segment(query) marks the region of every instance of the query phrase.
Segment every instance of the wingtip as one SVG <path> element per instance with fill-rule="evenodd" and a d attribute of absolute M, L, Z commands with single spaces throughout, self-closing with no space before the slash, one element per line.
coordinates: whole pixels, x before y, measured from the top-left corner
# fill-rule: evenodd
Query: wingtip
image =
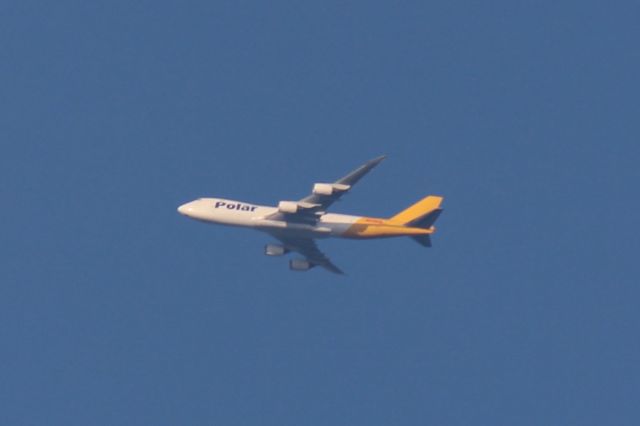
<path fill-rule="evenodd" d="M 318 266 L 321 266 L 328 271 L 338 275 L 345 275 L 344 271 L 343 271 L 331 262 L 329 262 L 325 264 L 318 264 Z"/>
<path fill-rule="evenodd" d="M 387 155 L 381 155 L 369 161 L 370 164 L 375 165 L 376 165 L 381 162 L 387 158 Z"/>

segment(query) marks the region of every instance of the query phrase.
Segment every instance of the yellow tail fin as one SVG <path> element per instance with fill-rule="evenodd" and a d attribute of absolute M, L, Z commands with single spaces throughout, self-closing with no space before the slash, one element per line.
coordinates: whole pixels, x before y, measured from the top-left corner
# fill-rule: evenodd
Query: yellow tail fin
<path fill-rule="evenodd" d="M 419 201 L 408 208 L 400 212 L 388 220 L 399 224 L 406 225 L 419 222 L 423 218 L 433 211 L 438 210 L 443 200 L 443 197 L 430 195 Z M 437 213 L 433 220 L 434 222 L 437 217 Z"/>

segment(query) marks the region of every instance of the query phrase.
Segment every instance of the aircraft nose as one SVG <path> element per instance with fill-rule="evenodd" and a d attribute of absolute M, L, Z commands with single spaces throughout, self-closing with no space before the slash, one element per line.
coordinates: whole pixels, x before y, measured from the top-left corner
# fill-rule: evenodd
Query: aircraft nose
<path fill-rule="evenodd" d="M 183 215 L 188 215 L 188 214 L 191 209 L 188 205 L 189 203 L 181 205 L 177 208 L 177 210 L 178 212 Z"/>

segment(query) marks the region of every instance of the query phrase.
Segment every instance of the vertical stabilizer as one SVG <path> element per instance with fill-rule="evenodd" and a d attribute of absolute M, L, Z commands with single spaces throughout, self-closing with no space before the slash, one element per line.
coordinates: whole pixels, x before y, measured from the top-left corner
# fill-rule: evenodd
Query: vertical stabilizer
<path fill-rule="evenodd" d="M 419 222 L 432 212 L 437 211 L 442 211 L 439 208 L 443 200 L 443 197 L 430 195 L 421 200 L 390 218 L 390 221 L 397 223 L 397 224 L 408 225 L 414 224 Z M 435 222 L 439 213 L 436 213 L 431 223 Z M 430 225 L 425 227 L 432 226 Z"/>

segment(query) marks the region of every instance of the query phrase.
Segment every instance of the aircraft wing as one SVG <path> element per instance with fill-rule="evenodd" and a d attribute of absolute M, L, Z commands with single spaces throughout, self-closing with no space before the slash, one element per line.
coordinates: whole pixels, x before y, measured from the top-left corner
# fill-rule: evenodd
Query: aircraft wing
<path fill-rule="evenodd" d="M 332 272 L 338 274 L 344 274 L 344 272 L 331 262 L 329 258 L 325 254 L 321 252 L 314 239 L 308 238 L 290 238 L 274 235 L 274 237 L 281 241 L 286 248 L 299 253 L 305 257 L 308 262 L 314 265 L 323 267 Z"/>
<path fill-rule="evenodd" d="M 372 169 L 387 157 L 381 156 L 367 162 L 343 177 L 339 179 L 332 184 L 316 184 L 312 193 L 306 197 L 298 202 L 316 206 L 317 211 L 326 211 L 327 208 L 336 201 Z"/>

